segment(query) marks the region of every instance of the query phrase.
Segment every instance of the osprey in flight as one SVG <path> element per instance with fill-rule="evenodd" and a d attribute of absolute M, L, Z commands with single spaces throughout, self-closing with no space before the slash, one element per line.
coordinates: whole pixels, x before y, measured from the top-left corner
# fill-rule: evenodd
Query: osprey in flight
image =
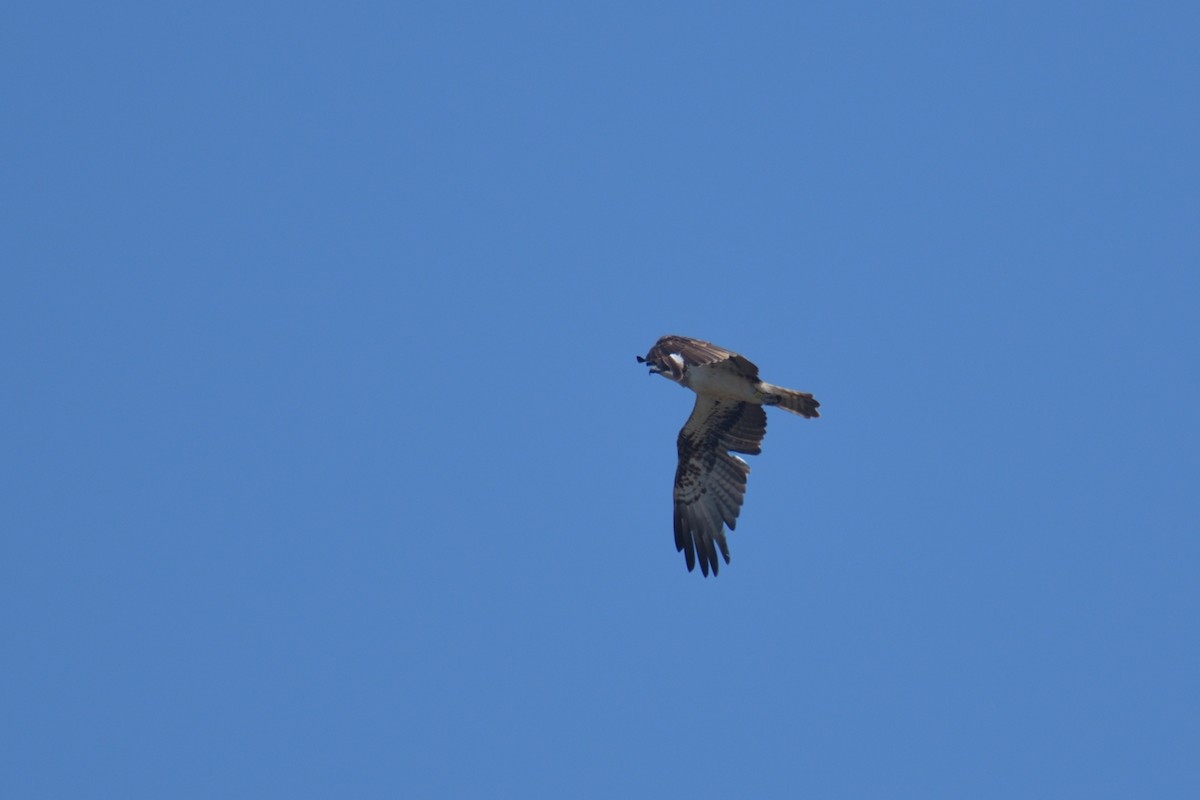
<path fill-rule="evenodd" d="M 749 464 L 731 453 L 759 454 L 766 429 L 765 405 L 777 406 L 807 418 L 818 417 L 819 404 L 812 395 L 760 381 L 757 366 L 742 356 L 701 340 L 671 335 L 660 338 L 645 357 L 637 356 L 638 363 L 646 363 L 650 370 L 693 390 L 697 395 L 693 412 L 680 432 L 677 443 L 679 459 L 674 486 L 674 528 L 677 551 L 684 551 L 688 570 L 692 572 L 698 559 L 703 575 L 718 574 L 717 546 L 726 563 L 731 561 L 723 525 L 733 531 L 744 497 Z"/>

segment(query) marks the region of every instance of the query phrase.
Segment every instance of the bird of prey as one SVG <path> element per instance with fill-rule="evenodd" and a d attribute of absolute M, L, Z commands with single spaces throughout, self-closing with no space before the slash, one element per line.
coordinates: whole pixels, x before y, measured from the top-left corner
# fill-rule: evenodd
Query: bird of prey
<path fill-rule="evenodd" d="M 693 390 L 697 396 L 693 412 L 677 437 L 678 461 L 674 490 L 674 529 L 677 551 L 684 551 L 688 570 L 693 571 L 698 560 L 703 575 L 718 574 L 717 546 L 728 565 L 730 558 L 724 526 L 733 531 L 743 502 L 749 467 L 744 460 L 730 453 L 759 454 L 766 429 L 766 414 L 763 406 L 777 406 L 806 418 L 817 418 L 819 404 L 812 395 L 760 381 L 757 366 L 743 356 L 701 340 L 675 335 L 661 337 L 645 357 L 637 356 L 637 362 L 647 364 L 651 374 L 658 374 Z"/>

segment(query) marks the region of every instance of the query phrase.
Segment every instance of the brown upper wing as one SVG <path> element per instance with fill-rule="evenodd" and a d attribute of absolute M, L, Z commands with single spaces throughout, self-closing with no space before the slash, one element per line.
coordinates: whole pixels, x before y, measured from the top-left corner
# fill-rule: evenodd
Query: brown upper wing
<path fill-rule="evenodd" d="M 677 335 L 666 335 L 658 340 L 647 356 L 648 360 L 664 363 L 670 354 L 678 353 L 689 366 L 699 366 L 728 360 L 738 368 L 739 373 L 753 380 L 758 380 L 758 367 L 741 355 L 724 349 L 705 341 Z"/>
<path fill-rule="evenodd" d="M 724 526 L 733 531 L 743 502 L 749 466 L 730 452 L 759 454 L 766 429 L 766 414 L 762 406 L 699 396 L 691 416 L 679 434 L 678 443 L 679 458 L 674 489 L 674 527 L 677 550 L 684 552 L 689 572 L 693 570 L 698 559 L 703 575 L 718 575 L 717 547 L 727 564 L 730 560 Z"/>

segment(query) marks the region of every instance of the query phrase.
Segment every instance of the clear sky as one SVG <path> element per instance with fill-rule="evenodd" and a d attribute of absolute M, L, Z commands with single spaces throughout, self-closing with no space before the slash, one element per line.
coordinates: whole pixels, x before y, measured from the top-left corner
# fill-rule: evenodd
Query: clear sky
<path fill-rule="evenodd" d="M 19 3 L 0 26 L 4 82 L 0 312 L 3 542 L 0 794 L 12 798 L 563 797 L 1200 798 L 1200 424 L 1200 46 L 1195 3 Z M 726 567 L 716 579 L 687 572 L 671 532 L 675 439 L 693 396 L 634 362 L 665 332 L 704 338 L 748 355 L 770 381 L 816 393 L 824 416 L 812 421 L 773 411 Z"/>

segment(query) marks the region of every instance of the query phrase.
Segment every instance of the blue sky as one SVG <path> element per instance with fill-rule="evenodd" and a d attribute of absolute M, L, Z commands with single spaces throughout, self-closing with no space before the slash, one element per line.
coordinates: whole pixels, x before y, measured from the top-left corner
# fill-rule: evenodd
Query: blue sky
<path fill-rule="evenodd" d="M 3 794 L 8 797 L 454 797 L 1191 798 L 1200 794 L 1198 429 L 1200 260 L 1200 13 L 1187 3 L 825 4 L 60 4 L 9 9 L 0 36 L 3 71 L 3 441 Z M 773 411 L 727 566 L 715 580 L 687 573 L 670 533 L 674 443 L 693 398 L 634 362 L 665 332 L 702 337 L 750 356 L 770 381 L 816 393 L 824 416 L 812 422 Z"/>

